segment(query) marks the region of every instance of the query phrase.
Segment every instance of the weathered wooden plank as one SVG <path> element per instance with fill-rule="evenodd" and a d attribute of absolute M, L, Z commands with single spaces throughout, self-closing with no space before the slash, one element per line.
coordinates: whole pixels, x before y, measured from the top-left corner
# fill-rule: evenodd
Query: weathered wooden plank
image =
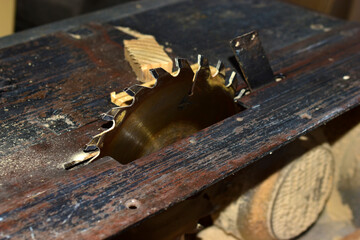
<path fill-rule="evenodd" d="M 231 50 L 228 46 L 228 41 L 237 35 L 258 28 L 265 48 L 268 52 L 285 46 L 310 36 L 316 35 L 320 32 L 311 28 L 311 24 L 322 24 L 328 29 L 341 24 L 338 20 L 330 19 L 283 3 L 263 1 L 255 3 L 251 1 L 223 1 L 219 3 L 215 1 L 190 1 L 186 3 L 174 1 L 168 6 L 158 2 L 143 5 L 140 10 L 132 9 L 128 11 L 141 14 L 130 16 L 119 10 L 119 18 L 114 17 L 114 10 L 109 10 L 102 15 L 109 15 L 109 18 L 101 18 L 99 13 L 93 15 L 93 19 L 103 22 L 102 24 L 90 24 L 80 27 L 77 22 L 63 26 L 63 32 L 53 33 L 28 42 L 0 50 L 0 125 L 3 130 L 0 134 L 1 156 L 18 151 L 25 146 L 36 144 L 59 134 L 73 130 L 97 119 L 99 114 L 111 107 L 108 92 L 118 91 L 137 82 L 128 63 L 124 60 L 122 40 L 132 38 L 116 30 L 113 26 L 126 26 L 142 32 L 154 35 L 159 42 L 172 50 L 171 56 L 187 58 L 195 63 L 198 52 L 207 57 L 214 66 L 219 58 L 227 67 L 231 67 Z M 49 27 L 45 27 L 44 32 L 48 33 Z M 39 34 L 32 37 L 42 36 Z M 286 16 L 282 13 L 287 12 Z"/>
<path fill-rule="evenodd" d="M 0 38 L 0 48 L 4 48 L 31 41 L 35 39 L 46 35 L 50 35 L 56 32 L 61 31 L 66 31 L 71 30 L 75 27 L 76 28 L 81 25 L 91 22 L 104 23 L 113 20 L 127 17 L 142 13 L 142 12 L 160 8 L 164 6 L 169 5 L 180 2 L 185 0 L 169 0 L 165 1 L 161 0 L 153 0 L 150 2 L 142 2 L 141 4 L 136 1 L 131 1 L 117 6 L 113 6 L 105 10 L 98 11 L 67 19 L 36 27 L 19 32 L 15 34 Z"/>
<path fill-rule="evenodd" d="M 208 187 L 303 133 L 325 122 L 359 103 L 359 27 L 331 19 L 274 1 L 189 1 L 155 9 L 142 9 L 140 14 L 100 24 L 90 24 L 63 32 L 54 33 L 32 41 L 0 50 L 0 90 L 1 98 L 0 119 L 1 129 L 0 138 L 2 155 L 0 177 L 0 226 L 2 237 L 27 238 L 102 238 L 111 236 L 187 198 Z M 268 52 L 275 51 L 270 57 L 274 69 L 287 75 L 286 79 L 248 96 L 244 100 L 251 108 L 159 152 L 126 165 L 122 165 L 108 158 L 71 171 L 66 171 L 60 167 L 65 161 L 94 135 L 101 123 L 96 117 L 110 107 L 109 92 L 117 91 L 136 82 L 130 67 L 124 60 L 122 40 L 130 38 L 114 28 L 119 25 L 133 28 L 143 33 L 152 34 L 164 45 L 172 50 L 171 55 L 189 58 L 194 61 L 198 52 L 206 55 L 214 65 L 219 58 L 230 67 L 232 54 L 227 41 L 237 35 L 258 28 L 265 48 Z M 125 202 L 134 197 L 142 203 L 138 209 L 127 209 Z M 314 24 L 322 24 L 326 27 L 318 31 L 310 27 Z"/>
<path fill-rule="evenodd" d="M 287 79 L 263 90 L 259 98 L 264 100 L 273 93 L 277 93 L 277 97 L 272 101 L 260 102 L 249 109 L 208 128 L 192 136 L 149 156 L 137 160 L 127 165 L 120 165 L 110 159 L 103 159 L 92 165 L 85 166 L 50 180 L 45 184 L 17 198 L 11 198 L 11 202 L 2 202 L 0 206 L 3 234 L 11 236 L 49 236 L 61 238 L 74 237 L 86 239 L 108 237 L 191 196 L 230 175 L 285 143 L 359 104 L 360 98 L 359 44 L 346 44 L 358 38 L 358 33 L 344 39 L 344 54 L 329 64 L 321 64 L 309 69 L 305 64 L 302 73 Z M 141 203 L 137 209 L 127 209 L 125 203 L 130 199 L 136 199 Z M 312 61 L 316 62 L 318 56 L 315 51 Z M 344 74 L 350 78 L 344 78 Z"/>

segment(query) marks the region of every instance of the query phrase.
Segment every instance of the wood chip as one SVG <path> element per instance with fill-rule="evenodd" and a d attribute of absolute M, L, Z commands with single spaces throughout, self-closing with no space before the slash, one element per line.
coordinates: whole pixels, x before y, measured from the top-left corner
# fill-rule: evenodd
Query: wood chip
<path fill-rule="evenodd" d="M 125 58 L 130 64 L 137 77 L 139 81 L 145 82 L 152 81 L 153 78 L 149 70 L 160 67 L 171 73 L 173 67 L 173 63 L 169 56 L 165 52 L 162 46 L 156 41 L 154 37 L 150 36 L 147 36 L 142 38 L 129 40 L 124 40 L 125 52 Z"/>

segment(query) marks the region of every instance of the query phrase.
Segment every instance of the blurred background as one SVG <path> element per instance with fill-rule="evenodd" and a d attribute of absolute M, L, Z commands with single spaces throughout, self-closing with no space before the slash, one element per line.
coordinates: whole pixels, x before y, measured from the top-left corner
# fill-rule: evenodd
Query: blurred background
<path fill-rule="evenodd" d="M 13 33 L 56 21 L 94 11 L 135 0 L 0 0 L 0 37 L 8 35 Z M 335 17 L 347 20 L 356 21 L 360 21 L 360 0 L 282 0 L 294 4 Z"/>

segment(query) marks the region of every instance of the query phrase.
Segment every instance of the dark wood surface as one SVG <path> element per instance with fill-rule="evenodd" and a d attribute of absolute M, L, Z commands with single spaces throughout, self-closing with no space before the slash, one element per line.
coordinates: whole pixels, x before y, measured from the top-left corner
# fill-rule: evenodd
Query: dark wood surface
<path fill-rule="evenodd" d="M 70 29 L 34 36 L 34 40 L 0 49 L 0 91 L 1 97 L 0 120 L 0 155 L 0 229 L 2 238 L 59 238 L 98 239 L 112 236 L 194 195 L 317 126 L 358 105 L 360 101 L 359 67 L 360 25 L 346 23 L 274 1 L 187 1 L 159 7 L 152 6 L 134 15 L 120 16 L 105 22 L 92 22 Z M 92 164 L 67 171 L 61 166 L 97 132 L 102 123 L 99 119 L 99 114 L 106 111 L 112 106 L 109 99 L 109 93 L 136 83 L 136 78 L 129 65 L 124 59 L 122 40 L 132 38 L 117 30 L 114 26 L 126 26 L 147 34 L 153 34 L 159 42 L 173 51 L 169 55 L 187 58 L 194 63 L 197 53 L 205 55 L 213 66 L 219 58 L 226 66 L 232 68 L 233 55 L 227 41 L 238 35 L 255 29 L 259 31 L 262 42 L 275 72 L 281 72 L 287 76 L 284 81 L 271 84 L 242 99 L 250 108 L 158 152 L 125 165 L 121 164 L 110 158 L 103 158 Z M 136 199 L 141 203 L 137 209 L 127 209 L 125 203 L 130 199 Z M 80 35 L 80 39 L 74 38 L 74 34 Z"/>

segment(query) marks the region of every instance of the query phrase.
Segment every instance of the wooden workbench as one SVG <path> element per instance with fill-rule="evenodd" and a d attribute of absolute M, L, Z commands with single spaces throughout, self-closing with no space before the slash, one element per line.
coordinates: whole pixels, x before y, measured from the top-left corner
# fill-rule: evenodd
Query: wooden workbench
<path fill-rule="evenodd" d="M 299 136 L 358 105 L 360 101 L 360 25 L 330 18 L 280 2 L 262 0 L 224 1 L 156 1 L 134 2 L 76 18 L 48 25 L 0 39 L 0 94 L 1 99 L 0 116 L 0 238 L 12 238 L 42 239 L 46 238 L 97 239 L 115 236 L 171 207 L 181 203 L 229 176 Z M 116 29 L 116 25 L 129 27 L 142 33 L 154 35 L 158 42 L 166 47 L 171 57 L 184 57 L 195 63 L 198 52 L 208 57 L 213 66 L 219 58 L 229 68 L 235 68 L 229 40 L 243 33 L 258 29 L 263 44 L 275 72 L 284 74 L 286 78 L 280 82 L 276 82 L 246 97 L 242 100 L 249 108 L 192 136 L 151 155 L 123 165 L 108 157 L 99 160 L 91 164 L 68 171 L 61 167 L 71 156 L 85 145 L 103 123 L 98 116 L 111 108 L 109 93 L 137 83 L 136 77 L 124 57 L 123 40 L 132 38 Z M 136 209 L 127 209 L 125 202 L 134 198 L 141 203 Z M 192 217 L 199 217 L 209 210 L 205 208 L 194 212 Z"/>

